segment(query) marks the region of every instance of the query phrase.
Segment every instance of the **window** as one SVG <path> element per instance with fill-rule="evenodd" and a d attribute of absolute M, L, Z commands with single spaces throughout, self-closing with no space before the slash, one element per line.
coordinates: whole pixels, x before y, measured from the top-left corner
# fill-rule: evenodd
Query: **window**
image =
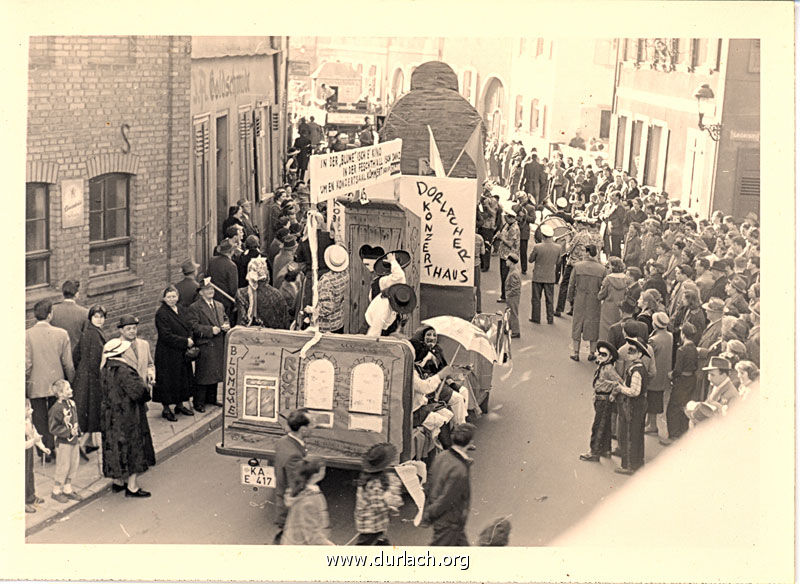
<path fill-rule="evenodd" d="M 49 284 L 50 251 L 49 246 L 49 192 L 47 183 L 26 183 L 26 287 L 33 287 Z"/>
<path fill-rule="evenodd" d="M 619 116 L 617 122 L 617 128 L 615 150 L 615 168 L 622 169 L 624 164 L 625 138 L 626 138 L 627 121 L 628 121 L 626 116 Z"/>
<path fill-rule="evenodd" d="M 244 383 L 244 408 L 243 419 L 251 419 L 274 422 L 278 422 L 277 403 L 277 393 L 278 379 L 274 377 L 245 376 Z"/>
<path fill-rule="evenodd" d="M 643 44 L 642 39 L 626 39 L 625 42 L 624 61 L 641 62 L 643 59 Z"/>
<path fill-rule="evenodd" d="M 760 39 L 755 39 L 750 41 L 750 49 L 748 63 L 748 72 L 753 73 L 760 73 Z"/>
<path fill-rule="evenodd" d="M 540 100 L 536 99 L 531 100 L 529 130 L 532 134 L 538 127 L 539 123 L 539 101 Z"/>
<path fill-rule="evenodd" d="M 611 110 L 601 110 L 601 117 L 600 122 L 599 137 L 602 139 L 609 139 L 610 135 L 611 115 Z"/>
<path fill-rule="evenodd" d="M 128 214 L 130 183 L 130 174 L 108 174 L 90 180 L 90 217 L 89 222 L 90 232 L 89 236 L 90 246 L 90 275 L 121 271 L 129 268 L 129 247 L 130 243 Z"/>
<path fill-rule="evenodd" d="M 708 56 L 708 39 L 692 39 L 692 60 L 691 62 L 693 69 L 706 64 Z"/>
<path fill-rule="evenodd" d="M 327 359 L 321 358 L 310 361 L 305 369 L 304 392 L 304 407 L 308 408 L 315 421 L 315 425 L 322 427 L 333 427 L 333 409 L 335 370 L 333 363 Z"/>
<path fill-rule="evenodd" d="M 633 122 L 631 136 L 631 142 L 629 163 L 628 170 L 630 176 L 640 179 L 639 172 L 641 167 L 640 162 L 641 141 L 643 132 L 644 122 L 639 120 Z"/>
<path fill-rule="evenodd" d="M 652 125 L 648 134 L 644 166 L 644 184 L 653 186 L 657 186 L 659 182 L 657 174 L 658 169 L 660 145 L 661 144 L 662 128 L 656 125 Z"/>
<path fill-rule="evenodd" d="M 371 362 L 362 362 L 355 366 L 352 372 L 350 392 L 351 398 L 350 404 L 349 429 L 354 430 L 366 430 L 380 433 L 382 431 L 383 397 L 385 385 L 385 378 L 383 369 L 379 364 Z"/>
<path fill-rule="evenodd" d="M 472 103 L 472 71 L 465 71 L 463 74 L 462 90 L 462 94 L 465 99 L 471 103 Z"/>
<path fill-rule="evenodd" d="M 521 126 L 523 117 L 523 98 L 521 95 L 517 95 L 515 103 L 515 128 Z"/>

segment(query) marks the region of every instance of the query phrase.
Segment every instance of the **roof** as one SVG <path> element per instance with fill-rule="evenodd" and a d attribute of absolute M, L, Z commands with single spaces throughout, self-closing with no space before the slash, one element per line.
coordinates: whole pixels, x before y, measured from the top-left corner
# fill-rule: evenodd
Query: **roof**
<path fill-rule="evenodd" d="M 310 76 L 313 78 L 351 79 L 360 79 L 361 75 L 348 64 L 337 62 L 324 63 Z"/>
<path fill-rule="evenodd" d="M 193 36 L 192 41 L 192 50 L 191 57 L 195 59 L 246 56 L 268 56 L 280 52 L 273 48 L 271 42 L 272 37 L 266 36 Z"/>

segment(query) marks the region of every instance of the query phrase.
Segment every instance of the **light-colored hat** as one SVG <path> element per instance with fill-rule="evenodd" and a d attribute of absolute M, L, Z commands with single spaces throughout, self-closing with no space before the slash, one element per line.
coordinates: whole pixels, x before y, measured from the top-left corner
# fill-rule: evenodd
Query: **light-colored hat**
<path fill-rule="evenodd" d="M 705 310 L 712 312 L 718 312 L 722 313 L 724 310 L 724 303 L 722 299 L 715 297 L 711 297 L 708 302 L 702 305 Z"/>
<path fill-rule="evenodd" d="M 652 322 L 654 326 L 660 329 L 666 329 L 669 324 L 669 319 L 668 315 L 664 312 L 655 312 L 652 317 Z"/>
<path fill-rule="evenodd" d="M 568 204 L 568 200 L 564 197 L 560 197 L 556 200 L 556 204 L 558 208 L 566 208 Z"/>
<path fill-rule="evenodd" d="M 247 267 L 247 272 L 246 279 L 249 281 L 264 281 L 268 279 L 267 259 L 263 257 L 257 257 L 250 260 Z"/>
<path fill-rule="evenodd" d="M 703 371 L 719 370 L 726 371 L 730 371 L 731 367 L 730 362 L 726 359 L 722 357 L 715 356 L 711 357 L 707 366 L 702 368 Z"/>
<path fill-rule="evenodd" d="M 543 237 L 547 237 L 547 238 L 555 236 L 554 235 L 554 231 L 553 229 L 550 225 L 544 224 L 540 226 L 540 231 Z"/>
<path fill-rule="evenodd" d="M 349 264 L 349 256 L 347 250 L 341 245 L 334 244 L 327 247 L 324 253 L 324 260 L 329 269 L 334 272 L 340 272 L 346 270 Z"/>

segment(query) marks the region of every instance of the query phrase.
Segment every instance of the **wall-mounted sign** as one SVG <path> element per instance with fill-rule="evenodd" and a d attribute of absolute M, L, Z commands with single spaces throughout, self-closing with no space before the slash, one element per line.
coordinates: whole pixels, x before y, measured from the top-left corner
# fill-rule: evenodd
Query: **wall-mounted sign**
<path fill-rule="evenodd" d="M 308 61 L 288 60 L 288 75 L 296 77 L 305 77 L 310 76 L 310 64 Z"/>
<path fill-rule="evenodd" d="M 84 222 L 83 214 L 84 206 L 84 179 L 70 179 L 61 181 L 62 228 L 66 228 L 81 227 Z"/>
<path fill-rule="evenodd" d="M 730 130 L 730 139 L 735 141 L 758 142 L 760 141 L 760 131 L 748 131 Z"/>

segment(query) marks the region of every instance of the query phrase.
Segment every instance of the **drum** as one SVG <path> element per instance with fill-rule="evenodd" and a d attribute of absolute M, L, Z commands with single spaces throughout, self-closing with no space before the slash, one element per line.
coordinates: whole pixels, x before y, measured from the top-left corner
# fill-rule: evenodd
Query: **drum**
<path fill-rule="evenodd" d="M 574 228 L 566 221 L 562 217 L 551 215 L 542 220 L 542 225 L 548 225 L 553 229 L 554 235 L 553 240 L 556 242 L 566 241 L 567 246 L 569 244 L 574 234 Z"/>

